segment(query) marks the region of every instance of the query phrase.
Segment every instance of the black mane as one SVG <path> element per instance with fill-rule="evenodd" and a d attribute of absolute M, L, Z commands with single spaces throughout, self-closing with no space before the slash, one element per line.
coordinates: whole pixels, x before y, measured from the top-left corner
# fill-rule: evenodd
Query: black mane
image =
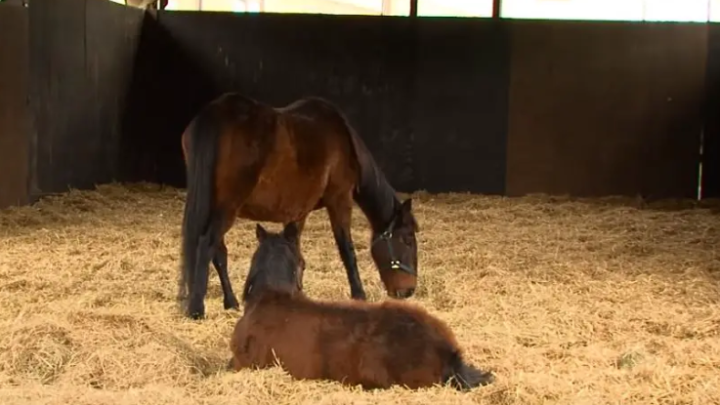
<path fill-rule="evenodd" d="M 393 188 L 387 180 L 384 174 L 379 168 L 374 160 L 370 157 L 367 162 L 371 163 L 366 167 L 362 167 L 362 174 L 358 185 L 353 194 L 353 198 L 368 219 L 372 227 L 374 232 L 378 233 L 384 231 L 394 217 L 400 203 Z"/>
<path fill-rule="evenodd" d="M 388 181 L 364 143 L 350 123 L 346 116 L 334 103 L 321 97 L 315 96 L 307 96 L 281 109 L 291 110 L 297 113 L 309 112 L 313 115 L 320 115 L 328 117 L 333 117 L 344 127 L 351 139 L 352 145 L 360 167 L 360 177 L 356 188 L 353 193 L 353 198 L 367 218 L 375 232 L 382 232 L 390 223 L 394 217 L 400 204 L 395 191 Z"/>

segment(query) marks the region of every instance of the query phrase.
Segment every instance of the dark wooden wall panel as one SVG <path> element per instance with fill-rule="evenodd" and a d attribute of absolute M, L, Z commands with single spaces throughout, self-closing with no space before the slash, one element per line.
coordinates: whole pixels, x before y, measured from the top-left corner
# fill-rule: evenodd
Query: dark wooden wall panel
<path fill-rule="evenodd" d="M 146 14 L 142 24 L 138 46 L 134 55 L 132 75 L 128 84 L 122 120 L 122 136 L 120 148 L 120 173 L 122 181 L 144 181 L 164 183 L 175 186 L 184 186 L 185 172 L 180 143 L 181 134 L 193 115 L 209 100 L 219 92 L 209 72 L 203 69 L 153 16 Z"/>
<path fill-rule="evenodd" d="M 159 27 L 152 28 L 149 20 L 144 35 L 154 47 L 145 49 L 138 56 L 137 84 L 132 87 L 139 97 L 150 98 L 157 107 L 151 112 L 133 108 L 133 121 L 146 123 L 145 129 L 137 127 L 134 133 L 140 147 L 128 152 L 128 156 L 152 155 L 144 159 L 147 166 L 153 161 L 162 162 L 161 167 L 152 167 L 154 180 L 184 186 L 185 176 L 180 147 L 180 137 L 183 130 L 201 106 L 225 91 L 239 91 L 249 96 L 276 106 L 285 105 L 303 96 L 314 95 L 325 97 L 338 105 L 348 116 L 396 187 L 405 188 L 412 182 L 412 168 L 397 157 L 408 142 L 407 127 L 409 116 L 407 101 L 413 86 L 413 70 L 408 68 L 406 60 L 410 32 L 406 28 L 409 20 L 397 18 L 362 18 L 347 16 L 211 13 L 187 12 L 166 12 L 159 15 Z M 156 81 L 151 88 L 143 76 Z M 155 72 L 170 72 L 161 77 Z"/>
<path fill-rule="evenodd" d="M 135 54 L 139 44 L 140 34 L 143 22 L 144 12 L 136 8 L 123 6 L 106 0 L 87 0 L 86 15 L 86 51 L 85 70 L 88 96 L 91 101 L 87 114 L 86 120 L 88 127 L 92 129 L 87 135 L 88 146 L 94 154 L 88 163 L 92 165 L 93 182 L 103 182 L 120 179 L 120 147 L 124 135 L 122 126 L 129 84 L 132 76 Z"/>
<path fill-rule="evenodd" d="M 183 129 L 202 105 L 222 92 L 234 90 L 279 107 L 307 95 L 316 95 L 328 98 L 342 108 L 365 141 L 390 181 L 399 191 L 421 189 L 502 193 L 504 185 L 504 159 L 508 54 L 502 32 L 494 23 L 484 20 L 468 20 L 464 24 L 448 19 L 410 20 L 406 18 L 342 16 L 176 12 L 161 12 L 157 21 L 146 21 L 133 79 L 131 112 L 127 123 L 134 140 L 128 141 L 124 161 L 140 160 L 132 177 L 184 186 L 184 170 L 180 147 L 180 137 Z M 151 110 L 137 106 L 149 104 L 157 106 Z"/>
<path fill-rule="evenodd" d="M 85 69 L 85 0 L 40 0 L 30 2 L 30 63 L 32 76 L 30 98 L 36 135 L 32 143 L 35 153 L 33 193 L 64 191 L 69 186 L 81 187 L 94 185 L 82 171 L 90 172 L 90 167 L 82 168 L 93 151 L 83 150 L 89 141 L 86 126 L 86 115 L 90 105 L 87 95 Z"/>
<path fill-rule="evenodd" d="M 0 26 L 2 30 L 0 42 L 0 208 L 15 205 L 21 205 L 28 202 L 28 166 L 29 112 L 27 104 L 29 75 L 28 54 L 28 13 L 25 7 L 0 3 Z"/>
<path fill-rule="evenodd" d="M 507 91 L 509 83 L 509 46 L 503 22 L 486 19 L 452 18 L 423 18 L 418 20 L 418 30 L 416 42 L 417 55 L 413 69 L 416 73 L 416 91 L 407 102 L 413 105 L 414 116 L 412 122 L 414 133 L 413 145 L 417 187 L 432 192 L 472 192 L 486 194 L 505 194 L 505 180 L 508 107 Z"/>
<path fill-rule="evenodd" d="M 509 23 L 512 41 L 512 66 L 510 90 L 510 117 L 508 143 L 507 189 L 509 196 L 538 192 L 587 196 L 640 194 L 648 198 L 679 197 L 693 198 L 696 194 L 699 141 L 701 132 L 707 28 L 699 24 L 651 24 L 627 23 L 514 21 Z"/>
<path fill-rule="evenodd" d="M 707 137 L 705 164 L 706 190 L 717 190 L 720 120 L 713 121 L 713 108 L 717 108 L 717 57 L 709 56 L 706 91 L 706 52 L 719 47 L 708 41 L 707 27 L 699 24 L 657 24 L 428 18 L 414 21 L 406 18 L 342 16 L 172 12 L 160 12 L 157 19 L 136 9 L 96 0 L 36 0 L 30 5 L 29 42 L 31 119 L 28 172 L 32 194 L 63 191 L 70 187 L 85 188 L 114 179 L 155 181 L 183 186 L 185 179 L 179 140 L 182 130 L 201 106 L 224 91 L 236 90 L 275 105 L 283 105 L 307 94 L 330 98 L 346 112 L 397 190 L 462 191 L 516 195 L 538 192 L 592 196 L 618 194 L 660 197 L 694 197 L 696 191 L 699 138 L 703 128 Z"/>
<path fill-rule="evenodd" d="M 133 61 L 133 57 L 144 11 L 106 1 L 88 0 L 35 0 L 30 3 L 30 62 L 32 79 L 30 89 L 35 135 L 30 142 L 35 155 L 31 168 L 33 175 L 32 190 L 35 195 L 65 191 L 70 187 L 83 189 L 116 179 L 118 174 L 117 157 L 119 153 L 120 115 Z"/>
<path fill-rule="evenodd" d="M 703 159 L 702 198 L 720 198 L 720 24 L 712 23 L 708 28 L 707 64 L 706 77 L 706 107 L 704 111 L 706 124 L 704 132 Z"/>

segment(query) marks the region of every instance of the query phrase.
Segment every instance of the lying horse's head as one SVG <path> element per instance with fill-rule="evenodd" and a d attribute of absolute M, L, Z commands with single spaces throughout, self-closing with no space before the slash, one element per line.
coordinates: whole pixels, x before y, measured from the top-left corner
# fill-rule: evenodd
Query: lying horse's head
<path fill-rule="evenodd" d="M 293 293 L 302 291 L 302 285 L 304 262 L 299 248 L 297 223 L 291 222 L 285 226 L 282 232 L 278 233 L 268 231 L 259 224 L 256 225 L 256 236 L 258 243 L 257 247 L 252 257 L 250 269 L 245 283 L 242 300 L 246 303 L 259 293 L 265 290 L 287 291 Z"/>

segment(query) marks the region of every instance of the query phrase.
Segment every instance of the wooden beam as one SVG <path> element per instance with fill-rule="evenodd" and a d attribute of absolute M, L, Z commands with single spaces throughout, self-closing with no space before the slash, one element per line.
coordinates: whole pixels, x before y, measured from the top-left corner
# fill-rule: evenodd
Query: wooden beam
<path fill-rule="evenodd" d="M 392 0 L 382 0 L 382 6 L 381 15 L 392 15 Z"/>
<path fill-rule="evenodd" d="M 501 12 L 502 0 L 493 0 L 493 7 L 492 18 L 495 19 L 499 19 L 500 17 Z"/>
<path fill-rule="evenodd" d="M 409 16 L 412 17 L 417 17 L 418 9 L 418 0 L 410 0 L 410 11 Z"/>

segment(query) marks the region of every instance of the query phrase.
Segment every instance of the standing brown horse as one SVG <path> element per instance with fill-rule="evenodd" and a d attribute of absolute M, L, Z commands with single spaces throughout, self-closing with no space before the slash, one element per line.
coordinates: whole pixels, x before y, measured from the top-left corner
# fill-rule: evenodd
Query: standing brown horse
<path fill-rule="evenodd" d="M 361 301 L 323 302 L 310 299 L 302 293 L 302 266 L 297 243 L 297 229 L 295 223 L 289 223 L 281 234 L 268 232 L 258 224 L 256 230 L 258 243 L 245 284 L 243 296 L 245 311 L 233 330 L 230 346 L 233 355 L 228 365 L 230 369 L 263 368 L 275 365 L 276 358 L 289 374 L 298 379 L 327 379 L 371 389 L 401 385 L 413 389 L 451 382 L 456 389 L 463 390 L 491 383 L 494 379 L 492 372 L 484 372 L 465 362 L 460 348 L 452 332 L 445 323 L 416 305 L 392 299 L 381 303 L 370 303 Z"/>
<path fill-rule="evenodd" d="M 182 228 L 182 295 L 190 294 L 185 314 L 195 319 L 204 317 L 204 299 L 207 289 L 209 261 L 213 262 L 221 281 L 225 309 L 239 307 L 228 277 L 225 235 L 237 217 L 258 221 L 281 223 L 298 222 L 298 239 L 309 212 L 323 208 L 327 210 L 335 242 L 347 273 L 352 298 L 366 300 L 366 295 L 359 276 L 354 246 L 351 236 L 351 218 L 353 203 L 357 203 L 371 225 L 371 255 L 389 296 L 405 299 L 413 294 L 417 283 L 417 248 L 415 235 L 418 230 L 410 199 L 401 202 L 362 141 L 339 109 L 328 101 L 315 97 L 304 98 L 282 108 L 275 108 L 236 93 L 226 93 L 205 106 L 188 126 L 182 137 L 182 145 L 187 171 L 187 195 Z"/>

